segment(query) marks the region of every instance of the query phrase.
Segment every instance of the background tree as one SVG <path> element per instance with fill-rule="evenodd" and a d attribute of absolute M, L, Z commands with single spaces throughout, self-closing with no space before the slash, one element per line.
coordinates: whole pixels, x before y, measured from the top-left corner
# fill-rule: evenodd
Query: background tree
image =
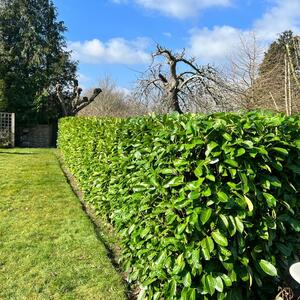
<path fill-rule="evenodd" d="M 46 0 L 1 0 L 0 11 L 0 83 L 0 91 L 1 103 L 5 103 L 2 108 L 3 109 L 17 113 L 17 119 L 22 122 L 49 122 L 54 119 L 57 119 L 61 114 L 62 108 L 56 95 L 56 84 L 58 83 L 70 90 L 76 77 L 76 63 L 71 60 L 70 53 L 66 49 L 66 43 L 63 35 L 66 30 L 63 22 L 57 21 L 57 13 L 52 1 Z"/>
<path fill-rule="evenodd" d="M 300 46 L 299 41 L 299 37 L 295 36 L 292 31 L 284 31 L 277 40 L 272 43 L 266 52 L 259 70 L 259 77 L 256 83 L 259 89 L 260 101 L 257 103 L 259 107 L 268 108 L 276 108 L 274 103 L 276 103 L 278 110 L 286 112 L 288 114 L 295 112 L 300 111 L 300 88 L 298 83 L 297 85 L 297 81 L 299 74 L 295 72 L 299 70 Z"/>
<path fill-rule="evenodd" d="M 194 58 L 186 58 L 185 52 L 178 53 L 174 53 L 170 50 L 158 45 L 153 55 L 153 61 L 147 72 L 139 79 L 136 91 L 137 97 L 143 100 L 148 106 L 152 106 L 150 109 L 154 107 L 162 112 L 175 111 L 180 113 L 188 111 L 202 111 L 210 105 L 210 111 L 213 107 L 218 107 L 222 110 L 228 109 L 228 103 L 226 100 L 226 94 L 225 83 L 219 75 L 215 68 L 211 66 L 199 66 Z"/>
<path fill-rule="evenodd" d="M 251 32 L 239 35 L 239 42 L 236 46 L 231 55 L 227 57 L 223 75 L 225 76 L 232 93 L 232 98 L 236 103 L 237 107 L 242 108 L 247 110 L 255 108 L 260 99 L 259 86 L 258 88 L 257 80 L 259 77 L 259 68 L 264 54 L 263 47 L 258 43 L 255 32 Z"/>
<path fill-rule="evenodd" d="M 147 113 L 146 107 L 139 102 L 139 101 L 135 99 L 133 93 L 123 91 L 122 89 L 118 88 L 116 84 L 109 76 L 100 81 L 100 84 L 102 91 L 94 100 L 94 101 L 81 110 L 77 115 L 88 116 L 99 116 L 122 117 L 127 117 L 132 116 L 143 115 Z M 91 96 L 95 93 L 91 90 L 86 93 L 87 96 Z"/>

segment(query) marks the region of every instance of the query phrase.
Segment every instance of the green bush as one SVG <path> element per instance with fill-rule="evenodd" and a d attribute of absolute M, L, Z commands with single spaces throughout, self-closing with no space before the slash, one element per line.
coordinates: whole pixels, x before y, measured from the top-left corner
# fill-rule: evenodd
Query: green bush
<path fill-rule="evenodd" d="M 138 283 L 141 288 L 139 299 L 269 299 L 276 294 L 278 284 L 285 278 L 289 265 L 298 260 L 300 245 L 299 193 L 300 187 L 300 116 L 286 117 L 282 115 L 263 112 L 252 112 L 247 114 L 183 115 L 176 114 L 127 119 L 67 118 L 61 120 L 58 144 L 69 167 L 79 181 L 88 201 L 92 203 L 100 214 L 107 217 L 120 234 L 122 241 L 122 261 L 130 282 Z"/>

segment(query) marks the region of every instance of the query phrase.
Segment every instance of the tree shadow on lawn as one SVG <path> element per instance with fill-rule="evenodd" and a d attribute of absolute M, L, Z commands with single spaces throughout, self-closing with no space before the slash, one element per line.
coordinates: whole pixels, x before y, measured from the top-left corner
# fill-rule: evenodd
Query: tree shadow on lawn
<path fill-rule="evenodd" d="M 26 152 L 13 152 L 1 151 L 0 149 L 0 156 L 1 154 L 10 155 L 37 155 L 40 153 Z"/>

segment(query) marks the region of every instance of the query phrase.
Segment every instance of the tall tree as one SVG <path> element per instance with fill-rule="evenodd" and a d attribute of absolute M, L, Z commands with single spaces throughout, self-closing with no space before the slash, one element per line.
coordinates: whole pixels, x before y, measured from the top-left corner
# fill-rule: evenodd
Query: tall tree
<path fill-rule="evenodd" d="M 47 122 L 57 118 L 62 114 L 62 108 L 56 94 L 56 84 L 60 84 L 70 90 L 73 85 L 76 78 L 76 63 L 71 60 L 70 52 L 66 51 L 66 44 L 63 33 L 67 30 L 63 22 L 57 21 L 57 13 L 52 0 L 0 0 L 0 84 L 0 103 L 4 103 L 2 109 L 16 112 L 18 120 L 22 122 L 34 122 L 38 121 Z"/>
<path fill-rule="evenodd" d="M 295 36 L 292 31 L 286 31 L 281 34 L 277 40 L 272 43 L 265 54 L 259 69 L 259 77 L 255 84 L 260 91 L 260 100 L 257 104 L 258 106 L 268 108 L 275 108 L 288 114 L 295 112 L 300 111 L 300 96 L 299 75 L 297 72 L 300 66 L 299 62 L 300 56 L 300 46 L 299 37 Z"/>

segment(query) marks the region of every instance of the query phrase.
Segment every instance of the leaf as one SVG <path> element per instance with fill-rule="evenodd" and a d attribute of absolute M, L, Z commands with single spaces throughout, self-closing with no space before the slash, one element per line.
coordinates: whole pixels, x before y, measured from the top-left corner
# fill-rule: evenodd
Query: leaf
<path fill-rule="evenodd" d="M 217 146 L 218 148 L 218 144 L 215 142 L 214 141 L 210 142 L 207 146 L 207 149 L 205 153 L 206 158 L 207 157 L 207 155 L 208 157 L 212 150 L 214 150 Z"/>
<path fill-rule="evenodd" d="M 209 180 L 215 182 L 215 176 L 211 174 L 209 174 L 205 177 Z"/>
<path fill-rule="evenodd" d="M 226 228 L 228 228 L 229 224 L 228 220 L 226 216 L 222 214 L 219 214 L 219 216 L 223 223 Z"/>
<path fill-rule="evenodd" d="M 168 168 L 164 169 L 159 170 L 159 173 L 167 175 L 172 175 L 176 174 L 176 170 L 175 169 L 171 169 Z"/>
<path fill-rule="evenodd" d="M 237 151 L 236 157 L 239 157 L 245 154 L 246 152 L 247 151 L 243 148 L 239 148 Z"/>
<path fill-rule="evenodd" d="M 192 257 L 191 258 L 193 267 L 198 268 L 199 268 L 200 262 L 199 264 L 200 260 L 200 249 L 193 249 L 192 253 Z"/>
<path fill-rule="evenodd" d="M 203 169 L 202 165 L 198 165 L 196 169 L 194 170 L 194 174 L 199 178 L 201 178 L 203 174 Z"/>
<path fill-rule="evenodd" d="M 290 217 L 289 222 L 293 230 L 297 232 L 300 232 L 300 221 L 293 218 L 291 218 Z"/>
<path fill-rule="evenodd" d="M 211 196 L 212 193 L 210 187 L 207 187 L 202 193 L 203 196 L 207 197 Z"/>
<path fill-rule="evenodd" d="M 205 178 L 199 178 L 198 180 L 192 181 L 187 183 L 186 185 L 186 189 L 189 190 L 193 191 L 195 190 L 199 190 L 199 189 L 203 182 Z"/>
<path fill-rule="evenodd" d="M 184 182 L 184 176 L 177 176 L 179 177 L 175 177 L 171 179 L 168 183 L 164 185 L 164 188 L 166 188 L 178 186 L 183 184 Z"/>
<path fill-rule="evenodd" d="M 227 133 L 224 133 L 223 135 L 224 139 L 228 141 L 232 141 L 232 136 Z"/>
<path fill-rule="evenodd" d="M 212 275 L 207 275 L 205 279 L 205 285 L 206 289 L 211 296 L 214 294 L 215 290 L 215 280 Z"/>
<path fill-rule="evenodd" d="M 242 143 L 246 148 L 251 149 L 253 148 L 253 142 L 248 140 L 243 141 Z"/>
<path fill-rule="evenodd" d="M 278 147 L 274 147 L 270 149 L 273 150 L 285 156 L 288 156 L 289 153 L 286 149 Z"/>
<path fill-rule="evenodd" d="M 214 249 L 214 244 L 213 240 L 209 237 L 206 237 L 200 242 L 201 248 L 202 253 L 205 260 L 210 260 L 210 255 L 211 253 Z"/>
<path fill-rule="evenodd" d="M 196 300 L 196 289 L 190 289 L 189 296 L 188 295 L 188 300 Z"/>
<path fill-rule="evenodd" d="M 227 202 L 229 198 L 228 198 L 227 194 L 221 191 L 217 193 L 218 199 L 222 202 Z"/>
<path fill-rule="evenodd" d="M 163 251 L 162 251 L 160 255 L 156 261 L 155 260 L 155 264 L 159 266 L 163 264 L 164 264 L 165 261 L 167 257 L 167 251 L 165 250 Z"/>
<path fill-rule="evenodd" d="M 184 231 L 187 225 L 188 224 L 182 223 L 184 224 L 180 224 L 177 228 L 177 233 L 180 234 Z"/>
<path fill-rule="evenodd" d="M 215 159 L 211 159 L 209 162 L 209 164 L 213 165 L 214 164 L 218 163 L 219 162 L 219 158 L 213 158 Z"/>
<path fill-rule="evenodd" d="M 269 207 L 275 207 L 276 205 L 276 198 L 272 195 L 268 193 L 263 193 L 263 195 L 266 200 Z"/>
<path fill-rule="evenodd" d="M 223 282 L 220 276 L 219 276 L 215 278 L 215 289 L 220 292 L 223 292 L 223 287 L 224 289 Z"/>
<path fill-rule="evenodd" d="M 247 204 L 249 211 L 252 212 L 254 208 L 253 205 L 252 201 L 245 195 L 244 194 L 244 198 Z"/>
<path fill-rule="evenodd" d="M 210 253 L 214 250 L 214 243 L 211 237 L 207 236 L 205 239 L 206 243 L 206 245 Z"/>
<path fill-rule="evenodd" d="M 171 283 L 169 285 L 170 289 L 169 294 L 170 292 L 170 296 L 174 296 L 176 295 L 177 285 L 177 281 L 174 279 L 172 279 Z"/>
<path fill-rule="evenodd" d="M 184 268 L 185 267 L 185 263 L 184 259 L 183 254 L 181 254 L 176 258 L 175 263 L 173 270 L 173 273 L 176 274 L 180 273 Z"/>
<path fill-rule="evenodd" d="M 239 217 L 235 217 L 235 222 L 237 230 L 241 233 L 243 233 L 244 229 L 244 227 L 243 223 Z"/>
<path fill-rule="evenodd" d="M 228 230 L 230 234 L 230 236 L 234 236 L 236 232 L 236 226 L 234 218 L 231 216 L 229 216 L 229 222 L 230 220 Z"/>
<path fill-rule="evenodd" d="M 228 287 L 232 286 L 232 282 L 229 276 L 225 274 L 222 274 L 221 277 L 223 280 L 226 286 Z"/>
<path fill-rule="evenodd" d="M 200 195 L 200 193 L 196 191 L 193 191 L 189 193 L 188 198 L 189 199 L 194 200 L 195 199 L 199 199 Z"/>
<path fill-rule="evenodd" d="M 271 276 L 277 276 L 277 271 L 274 265 L 271 263 L 265 260 L 260 260 L 259 263 L 260 266 L 263 271 L 267 274 Z"/>
<path fill-rule="evenodd" d="M 217 230 L 213 232 L 212 235 L 213 240 L 219 245 L 222 246 L 228 246 L 228 242 L 227 238 L 223 235 L 221 234 L 219 230 Z"/>
<path fill-rule="evenodd" d="M 201 221 L 203 225 L 210 219 L 212 213 L 212 209 L 210 208 L 205 208 L 207 209 L 203 209 L 200 214 L 200 221 Z"/>
<path fill-rule="evenodd" d="M 206 244 L 201 243 L 201 251 L 203 255 L 203 258 L 208 261 L 210 260 L 210 253 L 209 249 L 208 249 Z"/>
<path fill-rule="evenodd" d="M 248 183 L 247 175 L 244 173 L 240 173 L 240 175 L 243 185 L 242 184 L 243 188 L 243 192 L 244 194 L 248 193 L 250 189 Z"/>
<path fill-rule="evenodd" d="M 238 167 L 239 166 L 237 162 L 238 161 L 236 161 L 232 159 L 227 159 L 223 161 L 225 162 L 223 163 L 225 163 L 233 167 Z"/>
<path fill-rule="evenodd" d="M 183 285 L 186 287 L 190 287 L 191 285 L 191 274 L 189 272 L 184 276 L 183 281 Z"/>

